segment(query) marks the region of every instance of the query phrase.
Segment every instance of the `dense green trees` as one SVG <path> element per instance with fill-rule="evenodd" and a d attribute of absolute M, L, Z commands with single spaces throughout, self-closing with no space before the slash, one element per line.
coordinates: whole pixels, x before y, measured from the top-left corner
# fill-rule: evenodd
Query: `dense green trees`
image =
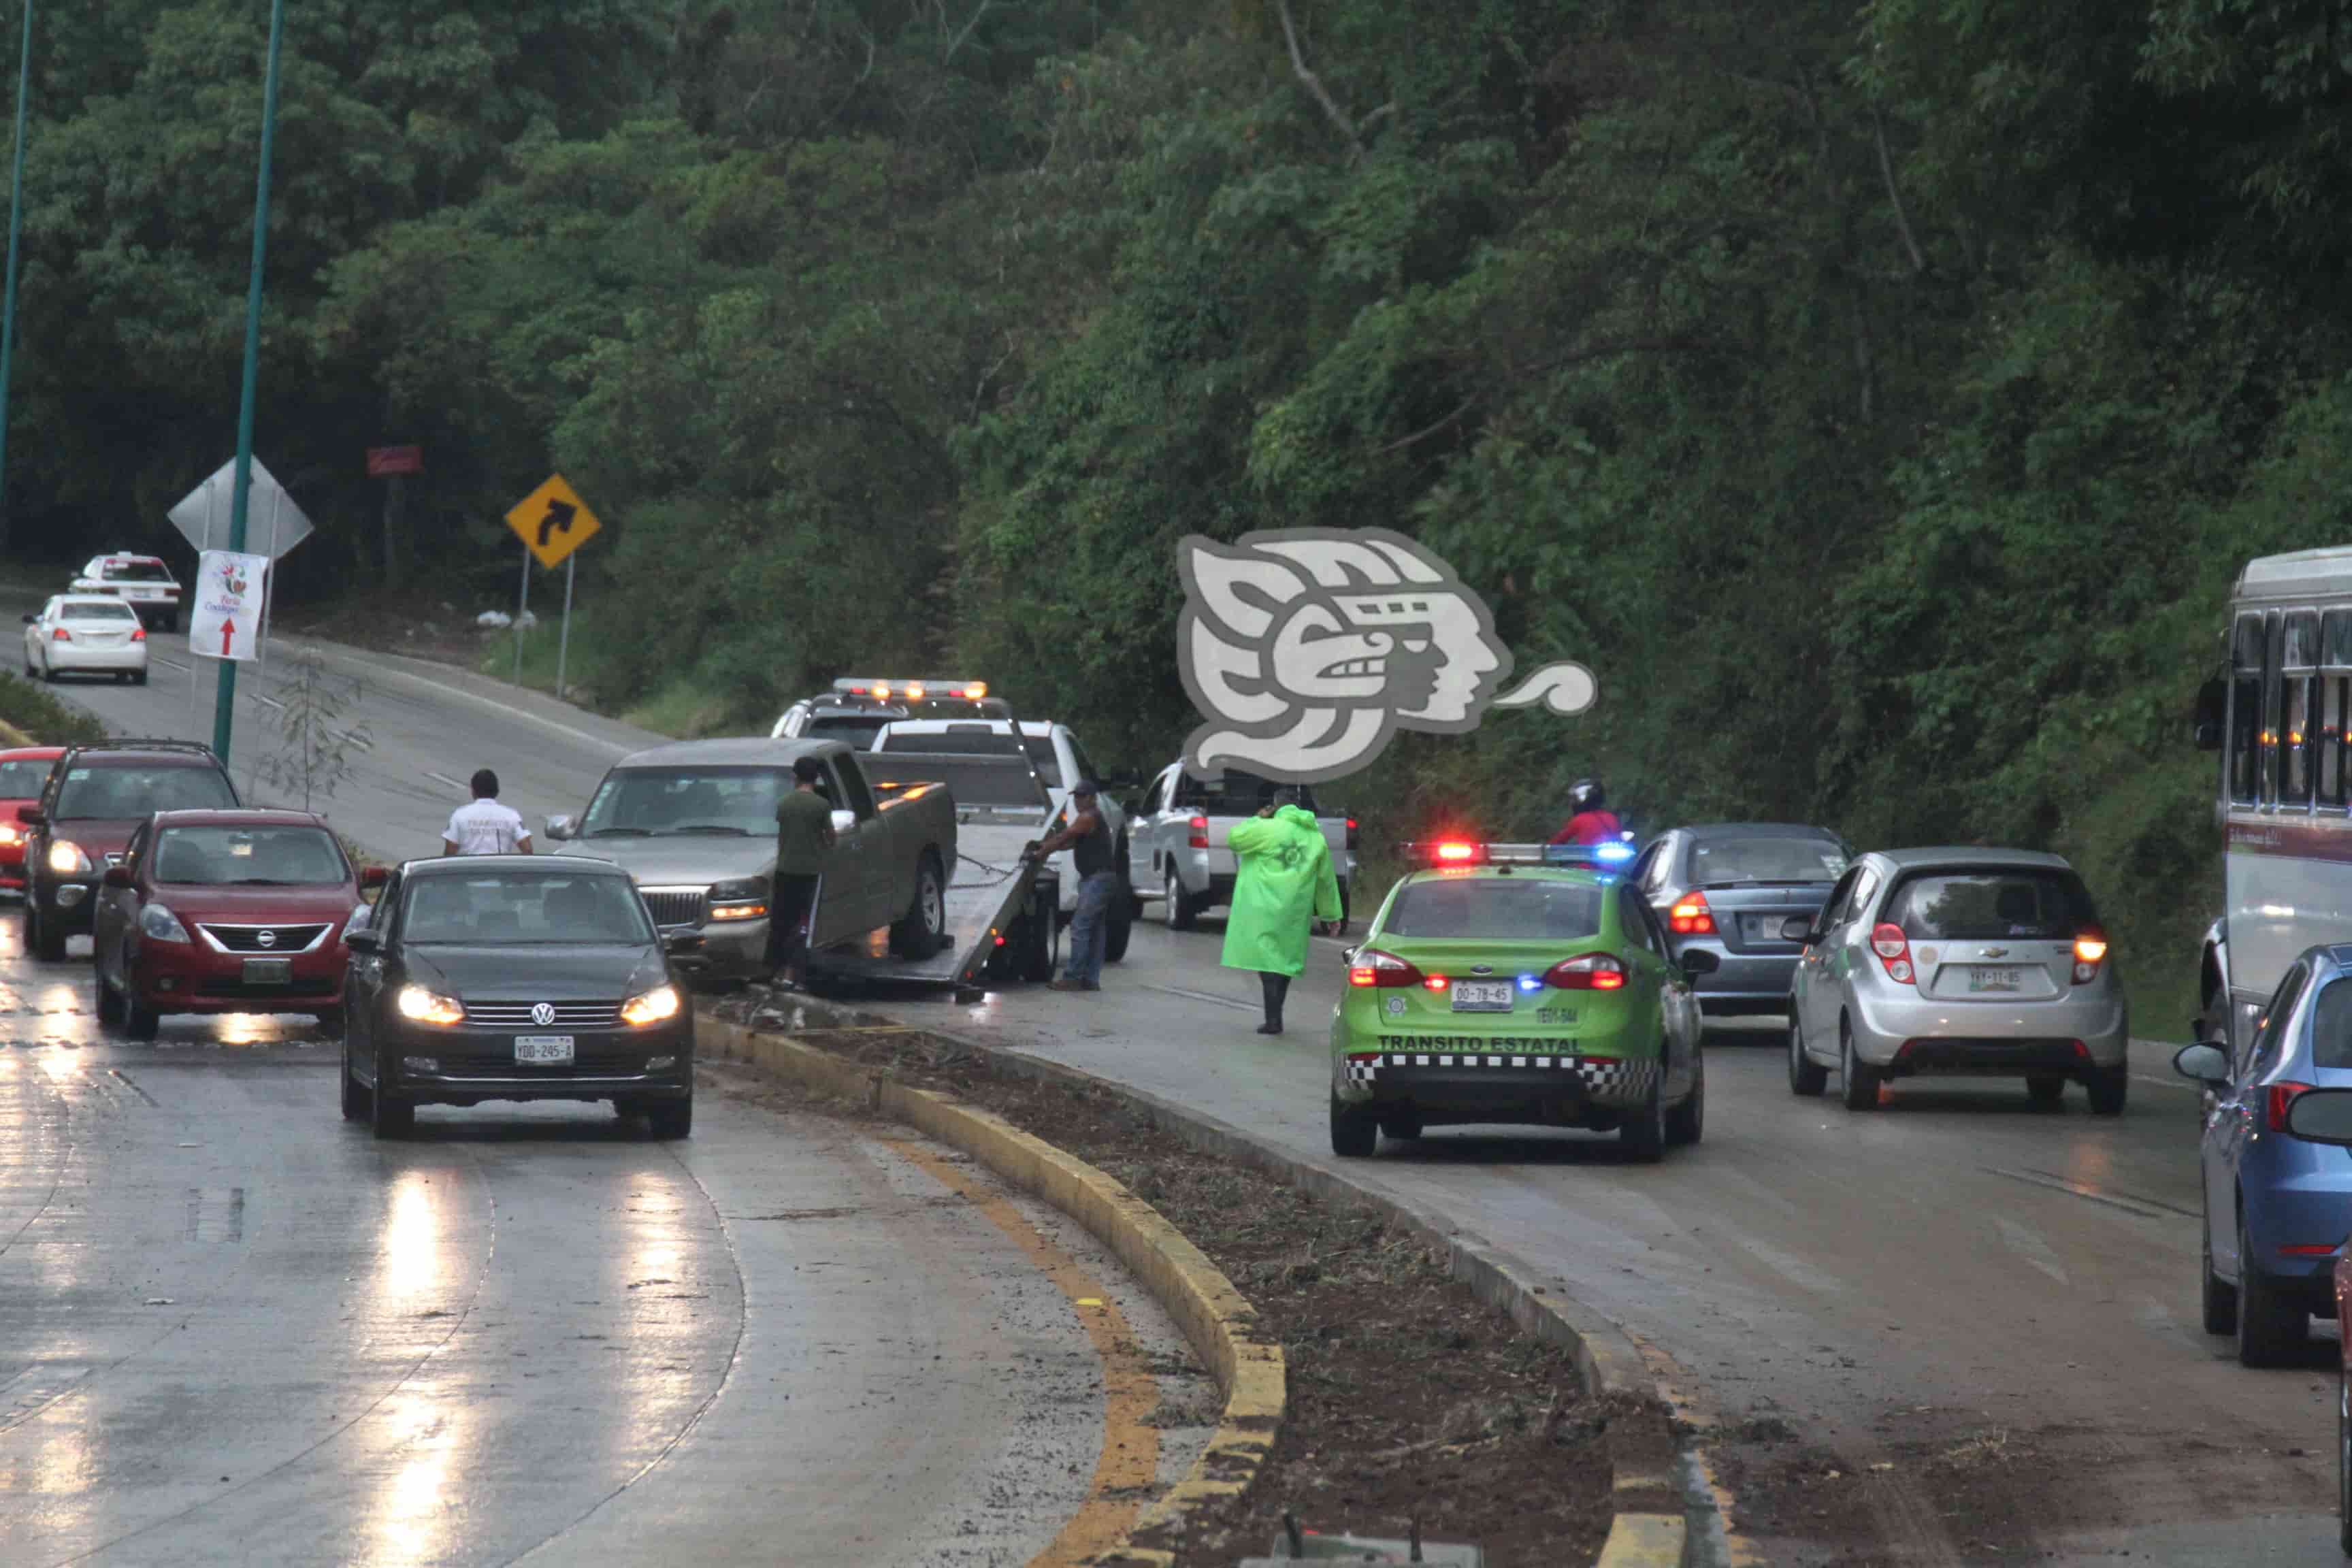
<path fill-rule="evenodd" d="M 509 569 L 496 515 L 553 463 L 584 486 L 614 529 L 591 559 L 587 655 L 600 697 L 620 707 L 688 689 L 712 721 L 750 721 L 844 667 L 965 664 L 1139 764 L 1166 755 L 1190 721 L 1171 662 L 1176 538 L 1309 521 L 1407 528 L 1486 587 L 1521 659 L 1582 658 L 1601 674 L 1603 705 L 1582 721 L 1502 715 L 1472 742 L 1405 744 L 1355 790 L 1401 826 L 1438 809 L 1507 832 L 1545 825 L 1567 777 L 1599 768 L 1646 819 L 1748 812 L 1831 820 L 1861 839 L 2020 837 L 2078 854 L 2141 946 L 2175 942 L 2203 912 L 2211 856 L 2202 760 L 2183 751 L 2181 714 L 2211 655 L 2219 597 L 2243 556 L 2352 536 L 2352 0 L 1802 0 L 1767 8 L 1718 0 L 679 0 L 648 7 L 604 0 L 299 0 L 294 8 L 261 446 L 324 524 L 298 587 L 365 586 L 380 570 L 361 446 L 419 439 L 433 461 L 407 559 L 485 601 Z M 38 75 L 13 503 L 26 543 L 66 554 L 142 524 L 226 450 L 262 9 L 243 0 L 110 0 L 52 11 Z"/>

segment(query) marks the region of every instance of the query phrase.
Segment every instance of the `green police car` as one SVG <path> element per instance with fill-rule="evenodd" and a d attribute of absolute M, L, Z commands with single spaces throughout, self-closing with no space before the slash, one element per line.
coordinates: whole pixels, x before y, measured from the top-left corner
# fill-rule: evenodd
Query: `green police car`
<path fill-rule="evenodd" d="M 1666 1145 L 1696 1143 L 1702 1134 L 1705 1089 L 1700 1014 L 1689 978 L 1715 968 L 1715 954 L 1693 949 L 1676 963 L 1653 910 L 1619 869 L 1633 853 L 1628 846 L 1510 846 L 1447 841 L 1406 847 L 1420 867 L 1395 884 L 1349 962 L 1348 982 L 1333 1016 L 1330 1126 L 1333 1151 L 1343 1158 L 1371 1155 L 1381 1133 L 1409 1140 L 1434 1124 L 1519 1123 L 1615 1130 L 1631 1159 L 1654 1162 Z"/>

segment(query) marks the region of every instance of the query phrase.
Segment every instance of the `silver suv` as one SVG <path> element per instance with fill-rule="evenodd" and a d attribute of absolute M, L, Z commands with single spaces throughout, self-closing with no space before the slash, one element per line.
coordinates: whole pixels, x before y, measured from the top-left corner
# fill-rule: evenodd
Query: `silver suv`
<path fill-rule="evenodd" d="M 2057 1101 L 2070 1080 L 2084 1084 L 2095 1114 L 2120 1114 L 2126 1097 L 2127 1012 L 2116 964 L 2089 893 L 2065 859 L 2034 851 L 1932 847 L 1866 854 L 1839 879 L 1818 917 L 1788 920 L 1784 937 L 1807 943 L 1791 984 L 1789 1074 L 1793 1093 L 1819 1096 L 1832 1065 L 1842 1071 L 1844 1104 L 1853 1110 L 1874 1109 L 1885 1081 L 1916 1075 L 2021 1077 L 2037 1100 Z"/>

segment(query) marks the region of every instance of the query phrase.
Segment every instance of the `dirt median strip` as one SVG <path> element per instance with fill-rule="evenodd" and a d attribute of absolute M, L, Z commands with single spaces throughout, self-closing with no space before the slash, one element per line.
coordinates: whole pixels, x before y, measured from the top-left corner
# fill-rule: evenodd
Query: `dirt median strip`
<path fill-rule="evenodd" d="M 755 1000 L 737 998 L 703 1016 L 719 1053 L 767 1059 L 830 1093 L 898 1113 L 945 1142 L 965 1146 L 931 1121 L 954 1103 L 917 1082 L 967 1097 L 1015 1121 L 1129 1174 L 1252 1292 L 1258 1323 L 1291 1354 L 1290 1422 L 1248 1476 L 1229 1476 L 1221 1492 L 1166 1500 L 1139 1524 L 1135 1545 L 1099 1563 L 1207 1564 L 1266 1551 L 1283 1510 L 1293 1506 L 1312 1529 L 1402 1535 L 1416 1522 L 1426 1538 L 1480 1542 L 1490 1563 L 1597 1562 L 1604 1568 L 1645 1568 L 1685 1562 L 1690 1547 L 1678 1480 L 1679 1446 L 1646 1363 L 1625 1334 L 1496 1251 L 1411 1205 L 1286 1155 L 1230 1126 L 1087 1073 L 803 997 L 748 1029 Z M 1297 1288 L 1343 1254 L 1401 1248 L 1414 1258 L 1384 1265 L 1429 1277 L 1381 1284 L 1360 1310 L 1386 1321 L 1323 1321 L 1335 1306 Z M 1297 1208 L 1255 1234 L 1228 1235 L 1214 1206 L 1187 1208 L 1187 1162 L 1223 1179 L 1273 1183 L 1247 1204 Z M 1164 1277 L 1129 1257 L 1086 1215 L 1016 1171 L 1004 1173 L 1096 1230 L 1159 1296 Z M 1160 1296 L 1228 1389 L 1224 1369 L 1181 1301 Z M 1496 1315 L 1484 1331 L 1471 1319 L 1443 1300 L 1461 1292 Z M 1105 1176 L 1127 1201 L 1165 1226 L 1151 1206 Z M 1223 1432 L 1195 1472 L 1217 1471 Z M 1531 1388 L 1541 1392 L 1546 1410 L 1517 1411 Z"/>

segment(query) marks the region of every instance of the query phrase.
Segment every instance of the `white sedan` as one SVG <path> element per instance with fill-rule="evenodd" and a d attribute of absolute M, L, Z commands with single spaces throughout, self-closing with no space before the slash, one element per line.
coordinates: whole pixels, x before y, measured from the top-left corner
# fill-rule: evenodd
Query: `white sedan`
<path fill-rule="evenodd" d="M 38 616 L 25 616 L 24 653 L 26 672 L 52 682 L 67 672 L 100 673 L 143 686 L 149 679 L 149 651 L 146 633 L 137 612 L 119 598 L 99 595 L 66 595 L 51 598 Z"/>

